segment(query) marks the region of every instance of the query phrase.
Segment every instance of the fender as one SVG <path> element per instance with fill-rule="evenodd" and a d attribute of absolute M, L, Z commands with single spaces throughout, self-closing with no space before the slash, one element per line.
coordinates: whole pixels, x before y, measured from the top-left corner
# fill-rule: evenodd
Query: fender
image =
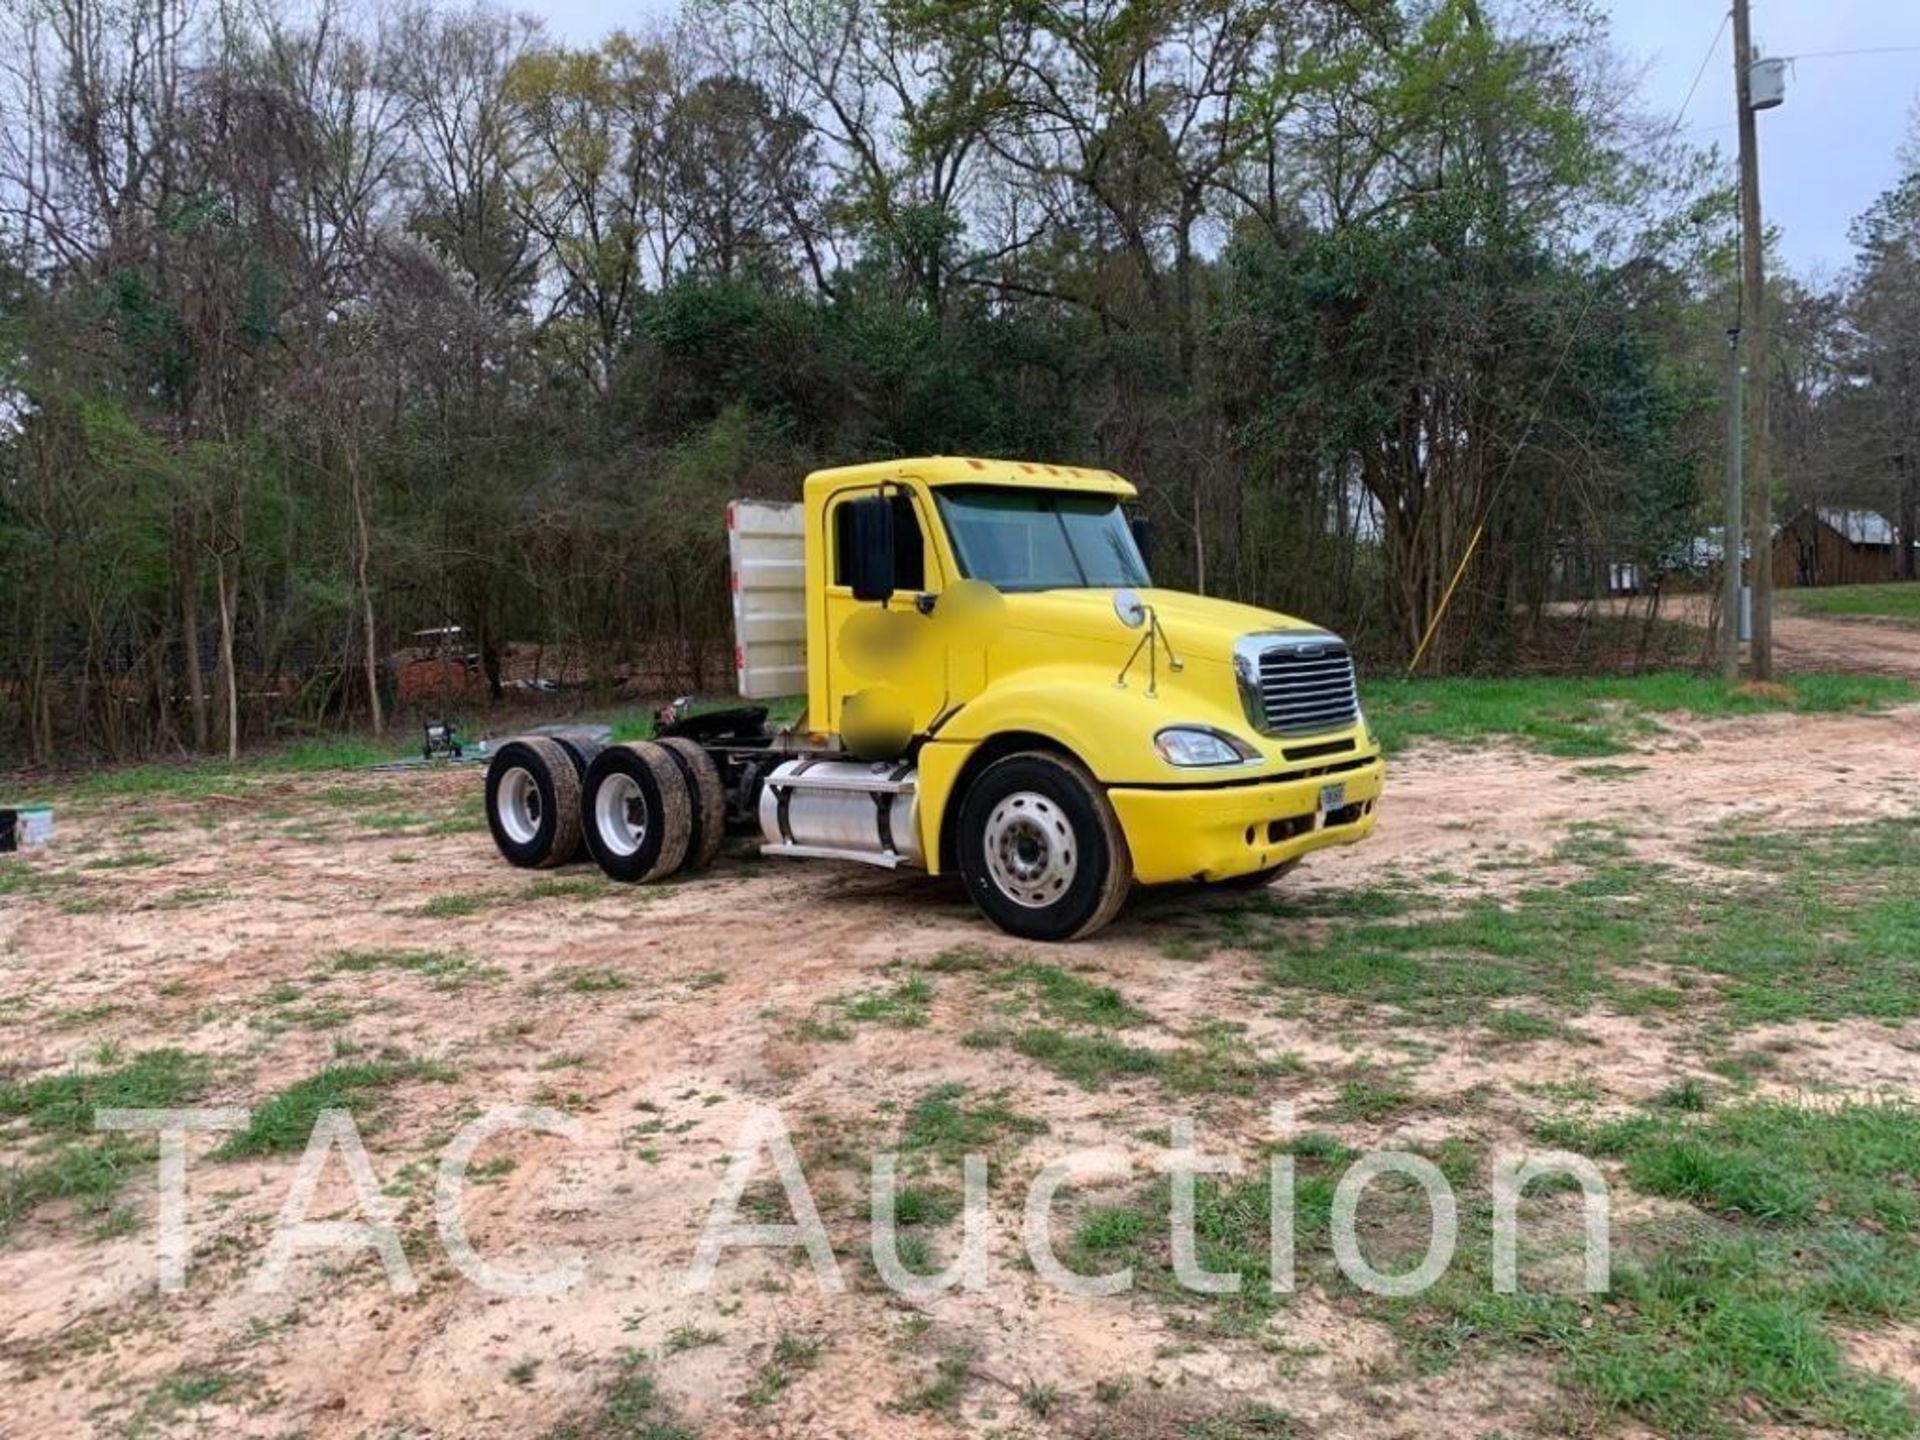
<path fill-rule="evenodd" d="M 1005 733 L 1020 732 L 1042 736 L 1074 754 L 1103 785 L 1160 784 L 1195 779 L 1194 773 L 1167 764 L 1153 748 L 1153 736 L 1164 727 L 1183 724 L 1211 725 L 1243 736 L 1259 748 L 1263 738 L 1251 733 L 1242 712 L 1221 706 L 1208 692 L 1234 694 L 1227 667 L 1214 660 L 1188 660 L 1182 684 L 1171 683 L 1163 658 L 1159 692 L 1151 695 L 1145 659 L 1133 666 L 1123 684 L 1117 680 L 1117 667 L 1083 662 L 1064 662 L 1023 668 L 984 689 L 955 712 L 934 737 L 937 741 L 973 745 Z M 1190 682 L 1205 678 L 1216 682 L 1204 688 Z"/>
<path fill-rule="evenodd" d="M 940 725 L 919 752 L 919 818 L 930 871 L 937 874 L 946 814 L 967 763 L 984 743 L 1015 750 L 1004 742 L 1011 736 L 1027 737 L 1071 754 L 1103 785 L 1162 785 L 1195 780 L 1194 773 L 1166 764 L 1153 749 L 1153 736 L 1161 727 L 1181 723 L 1208 724 L 1245 733 L 1245 717 L 1205 703 L 1188 688 L 1148 696 L 1148 675 L 1143 661 L 1121 686 L 1112 665 L 1070 662 L 1024 668 L 975 695 Z"/>

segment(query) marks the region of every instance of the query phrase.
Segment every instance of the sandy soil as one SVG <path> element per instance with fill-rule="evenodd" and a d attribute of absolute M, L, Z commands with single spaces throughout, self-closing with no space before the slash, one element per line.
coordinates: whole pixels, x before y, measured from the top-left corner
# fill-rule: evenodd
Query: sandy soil
<path fill-rule="evenodd" d="M 1777 667 L 1786 673 L 1815 671 L 1920 675 L 1920 628 L 1873 617 L 1835 617 L 1796 613 L 1793 590 L 1777 591 L 1774 633 Z M 1704 594 L 1675 594 L 1661 598 L 1660 618 L 1704 627 L 1710 624 L 1717 609 L 1715 598 Z M 1600 602 L 1599 609 L 1645 617 L 1645 599 Z"/>
<path fill-rule="evenodd" d="M 1420 1374 L 1381 1325 L 1309 1288 L 1252 1335 L 1211 1336 L 1144 1295 L 1074 1301 L 1042 1287 L 1019 1257 L 1021 1183 L 1046 1161 L 1081 1147 L 1122 1146 L 1141 1177 L 1159 1152 L 1145 1139 L 1181 1108 L 1199 1115 L 1204 1148 L 1252 1159 L 1276 1099 L 1309 1116 L 1357 1065 L 1393 1064 L 1427 1103 L 1388 1125 L 1324 1124 L 1350 1145 L 1456 1137 L 1489 1147 L 1515 1143 L 1557 1087 L 1596 1086 L 1604 1103 L 1632 1103 L 1703 1070 L 1683 1025 L 1596 1013 L 1575 1022 L 1585 1036 L 1489 1047 L 1440 1030 L 1404 1035 L 1260 995 L 1258 962 L 1228 948 L 1195 959 L 1183 940 L 1233 898 L 1182 890 L 1143 897 L 1097 942 L 1044 957 L 1114 986 L 1156 1021 L 1129 1041 L 1174 1045 L 1227 1018 L 1259 1053 L 1302 1062 L 1244 1095 L 1175 1100 L 1145 1081 L 1085 1092 L 1011 1052 L 962 1044 L 1006 997 L 984 981 L 994 963 L 1035 953 L 985 927 L 952 883 L 725 856 L 711 875 L 645 890 L 539 893 L 540 878 L 505 868 L 486 839 L 471 772 L 280 781 L 234 797 L 65 805 L 48 889 L 0 898 L 0 1076 L 31 1077 L 167 1044 L 212 1057 L 221 1080 L 207 1103 L 247 1105 L 344 1057 L 390 1053 L 443 1064 L 359 1110 L 375 1172 L 398 1208 L 420 1289 L 394 1296 L 368 1254 L 297 1260 L 279 1294 L 251 1288 L 297 1156 L 215 1163 L 193 1142 L 191 1283 L 177 1296 L 155 1292 L 152 1176 L 125 1187 L 138 1228 L 105 1239 L 59 1202 L 41 1207 L 0 1244 L 0 1435 L 198 1434 L 334 1437 L 535 1437 L 600 1403 L 628 1351 L 644 1352 L 666 1402 L 698 1433 L 717 1436 L 1174 1435 L 1190 1421 L 1254 1400 L 1284 1409 L 1313 1437 L 1563 1434 L 1580 1427 L 1542 1361 Z M 1525 884 L 1576 824 L 1618 822 L 1648 854 L 1675 855 L 1669 827 L 1756 813 L 1786 825 L 1920 811 L 1920 709 L 1871 716 L 1755 719 L 1677 728 L 1646 753 L 1604 768 L 1501 750 L 1417 752 L 1397 765 L 1376 841 L 1314 859 L 1289 885 L 1367 888 L 1395 875 L 1449 889 Z M 997 1135 L 990 1285 L 911 1303 L 876 1285 L 860 1255 L 860 1157 L 896 1143 L 906 1111 L 932 1088 L 956 1082 L 1045 1124 L 1044 1135 Z M 793 1256 L 763 1252 L 728 1257 L 710 1293 L 685 1295 L 681 1284 L 743 1121 L 766 1104 L 783 1113 L 838 1246 L 846 1290 L 827 1295 Z M 460 1123 L 490 1104 L 548 1104 L 580 1121 L 581 1141 L 517 1135 L 487 1145 L 464 1211 L 478 1251 L 505 1266 L 579 1252 L 585 1278 L 558 1298 L 491 1298 L 451 1268 L 431 1225 L 431 1167 Z M 1920 1029 L 1812 1026 L 1747 1037 L 1782 1053 L 1770 1084 L 1920 1091 Z M 837 998 L 887 990 L 918 972 L 933 986 L 922 1025 L 826 1024 Z M 338 971 L 343 950 L 447 950 L 463 965 Z M 1861 1337 L 1859 1363 L 1913 1378 L 1913 1334 Z M 950 1356 L 959 1392 L 952 1412 L 912 1408 Z M 333 1167 L 315 1213 L 349 1208 L 342 1170 Z M 985 970 L 924 965 L 963 946 Z M 445 896 L 475 896 L 471 914 L 426 911 Z M 201 1373 L 226 1377 L 211 1397 L 178 1383 Z M 819 1345 L 811 1364 L 791 1361 L 797 1340 Z"/>

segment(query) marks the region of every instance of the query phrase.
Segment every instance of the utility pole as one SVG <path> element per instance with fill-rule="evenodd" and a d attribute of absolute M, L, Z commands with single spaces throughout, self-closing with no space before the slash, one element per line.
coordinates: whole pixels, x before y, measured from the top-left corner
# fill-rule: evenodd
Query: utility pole
<path fill-rule="evenodd" d="M 1899 522 L 1896 541 L 1901 550 L 1899 575 L 1903 580 L 1913 581 L 1916 577 L 1916 547 L 1920 542 L 1915 533 L 1917 510 L 1920 510 L 1920 501 L 1905 451 L 1899 451 L 1893 456 L 1898 478 L 1898 508 Z"/>
<path fill-rule="evenodd" d="M 1743 262 L 1742 334 L 1747 346 L 1746 384 L 1754 388 L 1749 398 L 1750 440 L 1748 527 L 1752 602 L 1751 675 L 1757 681 L 1772 677 L 1772 556 L 1768 392 L 1768 333 L 1756 120 L 1752 81 L 1755 59 L 1751 39 L 1750 0 L 1732 0 L 1733 44 L 1736 76 Z"/>
<path fill-rule="evenodd" d="M 1728 407 L 1728 456 L 1722 532 L 1721 667 L 1723 678 L 1730 682 L 1738 679 L 1742 609 L 1742 537 L 1744 517 L 1743 448 L 1744 437 L 1743 414 L 1744 370 L 1741 352 L 1741 328 L 1737 325 L 1728 329 L 1729 361 Z"/>

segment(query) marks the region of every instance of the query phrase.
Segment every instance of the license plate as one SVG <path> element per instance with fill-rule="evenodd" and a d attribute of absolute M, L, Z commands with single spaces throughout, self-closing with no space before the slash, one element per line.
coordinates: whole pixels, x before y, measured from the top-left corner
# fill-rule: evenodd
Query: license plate
<path fill-rule="evenodd" d="M 1322 785 L 1320 789 L 1320 808 L 1324 813 L 1344 808 L 1346 801 L 1346 787 L 1344 783 Z"/>

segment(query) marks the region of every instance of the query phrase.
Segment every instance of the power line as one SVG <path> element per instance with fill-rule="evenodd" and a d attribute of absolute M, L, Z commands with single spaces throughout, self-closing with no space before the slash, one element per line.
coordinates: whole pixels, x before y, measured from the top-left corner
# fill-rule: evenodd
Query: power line
<path fill-rule="evenodd" d="M 1691 85 L 1674 119 L 1673 128 L 1677 131 L 1718 49 L 1719 42 L 1731 20 L 1731 11 L 1722 17 L 1721 25 L 1716 32 L 1702 60 Z"/>
<path fill-rule="evenodd" d="M 1838 58 L 1915 53 L 1920 53 L 1920 44 L 1914 44 L 1801 53 L 1783 57 L 1792 60 Z"/>

